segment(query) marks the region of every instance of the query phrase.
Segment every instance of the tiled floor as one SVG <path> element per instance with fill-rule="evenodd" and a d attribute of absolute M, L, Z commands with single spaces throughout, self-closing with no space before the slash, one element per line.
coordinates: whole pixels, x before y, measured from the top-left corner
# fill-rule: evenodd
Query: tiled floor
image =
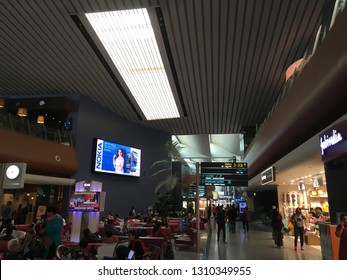
<path fill-rule="evenodd" d="M 230 233 L 227 229 L 226 238 L 227 245 L 221 242 L 217 242 L 216 226 L 212 223 L 206 230 L 200 232 L 200 244 L 199 252 L 197 252 L 195 247 L 191 248 L 179 247 L 175 250 L 175 259 L 182 260 L 188 259 L 213 260 L 321 260 L 321 255 L 320 246 L 304 246 L 304 251 L 301 251 L 299 245 L 297 251 L 294 250 L 294 241 L 293 237 L 287 236 L 284 237 L 284 246 L 280 248 L 275 247 L 271 232 L 272 230 L 270 226 L 266 226 L 257 222 L 250 223 L 250 229 L 248 233 L 243 232 L 241 223 L 237 223 L 236 233 Z"/>

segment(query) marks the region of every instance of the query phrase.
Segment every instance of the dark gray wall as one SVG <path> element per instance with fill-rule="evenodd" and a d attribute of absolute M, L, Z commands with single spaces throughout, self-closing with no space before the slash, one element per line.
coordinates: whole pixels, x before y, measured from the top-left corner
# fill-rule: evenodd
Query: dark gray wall
<path fill-rule="evenodd" d="M 106 191 L 106 197 L 105 212 L 100 214 L 105 216 L 110 210 L 115 214 L 117 213 L 121 216 L 126 216 L 133 205 L 137 211 L 141 210 L 146 211 L 149 205 L 151 205 L 154 199 L 154 190 L 155 182 L 148 177 L 151 173 L 150 167 L 152 163 L 158 160 L 164 159 L 168 156 L 164 148 L 164 142 L 171 139 L 171 135 L 161 131 L 130 122 L 120 117 L 108 110 L 85 97 L 81 96 L 79 101 L 78 112 L 78 119 L 75 114 L 73 121 L 73 131 L 78 164 L 78 171 L 74 177 L 77 181 L 88 180 L 93 180 L 103 182 L 103 191 Z M 98 138 L 134 147 L 141 149 L 141 176 L 138 178 L 119 175 L 92 173 L 91 169 L 93 138 Z"/>
<path fill-rule="evenodd" d="M 347 213 L 347 204 L 346 200 L 347 196 L 347 190 L 346 186 L 347 178 L 347 156 L 344 156 L 329 162 L 325 164 L 325 173 L 327 185 L 329 208 L 331 223 L 334 224 L 339 223 L 339 217 L 337 217 L 337 213 Z"/>

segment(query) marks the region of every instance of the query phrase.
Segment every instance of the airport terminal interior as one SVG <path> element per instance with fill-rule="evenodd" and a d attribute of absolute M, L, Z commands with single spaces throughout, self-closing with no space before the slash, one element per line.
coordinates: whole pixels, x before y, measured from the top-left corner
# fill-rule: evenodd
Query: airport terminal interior
<path fill-rule="evenodd" d="M 87 0 L 0 0 L 1 33 L 0 106 L 0 260 L 126 260 L 347 260 L 347 78 L 347 17 L 346 0 L 190 0 Z"/>

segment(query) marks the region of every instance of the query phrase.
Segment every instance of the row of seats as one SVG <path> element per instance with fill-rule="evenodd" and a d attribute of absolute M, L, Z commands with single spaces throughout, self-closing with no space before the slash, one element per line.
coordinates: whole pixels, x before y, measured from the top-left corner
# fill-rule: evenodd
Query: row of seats
<path fill-rule="evenodd" d="M 148 250 L 148 251 L 153 253 L 153 257 L 159 259 L 163 258 L 162 254 L 164 251 L 167 240 L 163 237 L 142 236 L 138 238 L 140 238 Z M 84 250 L 85 254 L 91 248 L 96 248 L 98 253 L 98 259 L 102 259 L 105 257 L 109 257 L 114 255 L 114 251 L 117 244 L 94 243 L 88 243 L 88 246 Z M 63 245 L 67 247 L 77 247 L 80 245 L 75 242 L 64 242 Z M 128 240 L 128 236 L 118 236 L 119 243 L 124 243 Z M 161 251 L 159 253 L 158 247 Z"/>

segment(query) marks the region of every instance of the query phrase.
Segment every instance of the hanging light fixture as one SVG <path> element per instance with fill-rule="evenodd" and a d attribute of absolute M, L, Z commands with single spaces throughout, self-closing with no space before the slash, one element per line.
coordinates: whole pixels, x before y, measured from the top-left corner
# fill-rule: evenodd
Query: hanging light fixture
<path fill-rule="evenodd" d="M 179 118 L 180 116 L 173 94 L 160 52 L 156 37 L 150 19 L 147 9 L 135 9 L 131 10 L 126 10 L 106 12 L 86 13 L 87 18 L 108 53 L 134 98 L 144 114 L 147 120 L 151 120 L 175 118 Z"/>
<path fill-rule="evenodd" d="M 5 100 L 2 98 L 0 98 L 0 108 L 4 108 L 5 106 Z"/>
<path fill-rule="evenodd" d="M 37 119 L 37 123 L 40 124 L 44 124 L 44 120 L 45 122 L 44 117 L 43 115 L 38 115 Z"/>
<path fill-rule="evenodd" d="M 21 117 L 27 117 L 27 109 L 25 108 L 18 108 L 17 115 Z"/>

